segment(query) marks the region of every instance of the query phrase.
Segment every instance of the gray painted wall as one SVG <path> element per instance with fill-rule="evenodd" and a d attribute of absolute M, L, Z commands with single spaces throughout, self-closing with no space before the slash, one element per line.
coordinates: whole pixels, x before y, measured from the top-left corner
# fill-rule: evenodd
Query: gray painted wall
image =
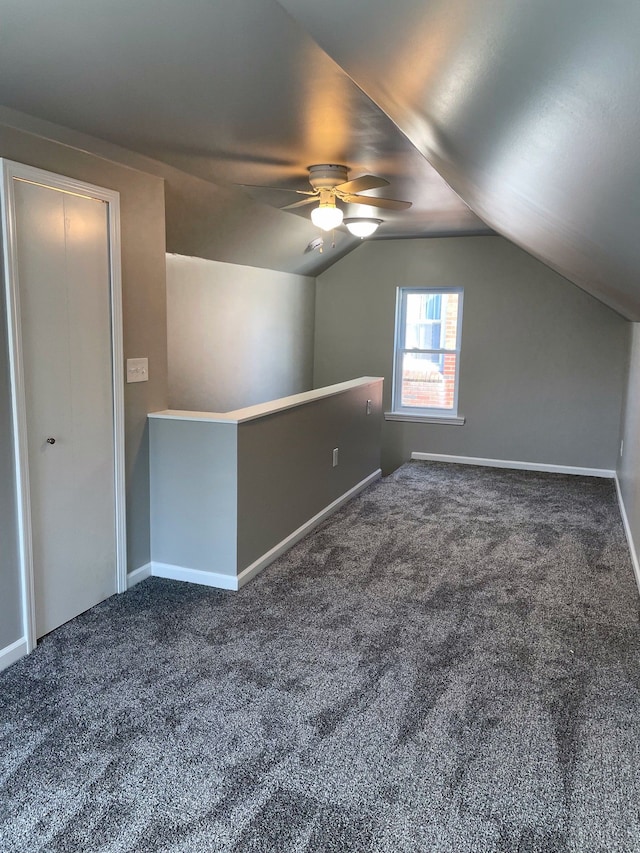
<path fill-rule="evenodd" d="M 146 383 L 125 385 L 125 417 L 128 555 L 129 568 L 134 569 L 150 560 L 147 413 L 167 406 L 164 186 L 161 179 L 23 131 L 0 124 L 0 156 L 115 190 L 120 193 L 121 211 L 124 347 L 124 357 L 148 357 L 150 380 Z M 11 535 L 14 499 L 12 479 L 2 476 L 0 480 L 0 498 L 2 546 L 0 550 L 3 584 L 0 600 L 0 625 L 14 624 L 19 607 L 16 583 L 18 569 L 15 559 L 15 537 Z M 5 380 L 0 378 L 0 453 L 3 474 L 11 451 L 6 441 L 4 418 L 10 403 Z M 0 377 L 7 377 L 6 350 L 0 345 Z"/>
<path fill-rule="evenodd" d="M 464 426 L 385 422 L 383 432 L 383 470 L 390 471 L 416 451 L 610 469 L 616 465 L 629 330 L 627 321 L 501 237 L 464 237 L 421 240 L 367 242 L 317 279 L 314 383 L 316 387 L 364 375 L 385 376 L 385 411 L 390 407 L 396 287 L 401 286 L 461 286 L 465 288 L 460 375 L 459 413 L 467 418 Z"/>
<path fill-rule="evenodd" d="M 382 382 L 373 383 L 263 418 L 240 424 L 238 430 L 238 568 L 242 570 L 339 497 L 379 468 L 382 401 Z M 332 450 L 339 448 L 339 465 L 332 468 Z M 366 414 L 366 399 L 372 399 L 372 413 Z"/>
<path fill-rule="evenodd" d="M 171 408 L 201 411 L 227 411 L 309 390 L 313 380 L 313 336 L 315 293 L 315 279 L 287 273 L 177 255 L 167 255 L 167 307 L 169 386 L 169 404 Z"/>
<path fill-rule="evenodd" d="M 206 423 L 152 418 L 150 425 L 152 558 L 155 562 L 235 576 L 237 564 L 236 522 L 237 516 L 237 428 L 235 424 Z"/>

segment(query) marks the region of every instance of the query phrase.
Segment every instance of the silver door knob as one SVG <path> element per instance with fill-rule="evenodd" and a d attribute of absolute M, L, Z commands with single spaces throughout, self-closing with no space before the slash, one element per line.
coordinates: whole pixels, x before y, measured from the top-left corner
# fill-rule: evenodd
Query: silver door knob
<path fill-rule="evenodd" d="M 54 445 L 56 441 L 55 438 L 51 437 L 50 437 L 46 439 L 47 443 L 51 445 Z"/>

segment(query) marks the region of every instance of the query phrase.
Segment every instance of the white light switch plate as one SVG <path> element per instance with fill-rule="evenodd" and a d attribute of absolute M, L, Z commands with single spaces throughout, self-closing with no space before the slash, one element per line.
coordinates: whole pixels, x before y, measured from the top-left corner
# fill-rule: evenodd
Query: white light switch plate
<path fill-rule="evenodd" d="M 127 359 L 126 379 L 127 383 L 140 382 L 148 381 L 148 358 L 135 358 L 133 359 Z"/>

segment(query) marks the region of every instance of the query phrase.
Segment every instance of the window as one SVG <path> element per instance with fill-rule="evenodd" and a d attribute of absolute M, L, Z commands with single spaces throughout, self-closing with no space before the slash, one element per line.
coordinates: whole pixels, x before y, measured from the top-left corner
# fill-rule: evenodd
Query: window
<path fill-rule="evenodd" d="M 423 419 L 428 418 L 447 419 L 460 424 L 464 420 L 457 417 L 459 364 L 463 293 L 462 288 L 433 289 L 399 288 L 397 301 L 393 399 L 393 412 L 388 415 L 389 420 L 395 415 L 403 419 Z"/>

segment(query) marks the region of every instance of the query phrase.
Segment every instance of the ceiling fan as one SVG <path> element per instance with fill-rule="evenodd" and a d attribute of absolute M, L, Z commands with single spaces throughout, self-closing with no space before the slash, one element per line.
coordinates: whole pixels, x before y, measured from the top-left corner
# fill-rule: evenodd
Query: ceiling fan
<path fill-rule="evenodd" d="M 348 181 L 348 169 L 345 165 L 321 164 L 309 167 L 309 180 L 312 190 L 295 190 L 279 187 L 261 187 L 265 189 L 274 189 L 286 192 L 292 192 L 306 197 L 283 207 L 282 210 L 290 210 L 311 204 L 318 204 L 311 212 L 311 219 L 316 226 L 326 231 L 337 228 L 343 221 L 343 211 L 336 206 L 336 201 L 359 204 L 390 210 L 405 210 L 411 206 L 411 202 L 361 195 L 362 191 L 388 186 L 389 182 L 383 178 L 371 175 L 365 175 Z M 377 228 L 381 220 L 355 218 L 344 222 L 356 236 L 367 236 Z M 358 222 L 361 226 L 360 231 L 368 230 L 367 234 L 359 233 Z M 351 229 L 350 225 L 354 226 L 355 230 Z"/>

